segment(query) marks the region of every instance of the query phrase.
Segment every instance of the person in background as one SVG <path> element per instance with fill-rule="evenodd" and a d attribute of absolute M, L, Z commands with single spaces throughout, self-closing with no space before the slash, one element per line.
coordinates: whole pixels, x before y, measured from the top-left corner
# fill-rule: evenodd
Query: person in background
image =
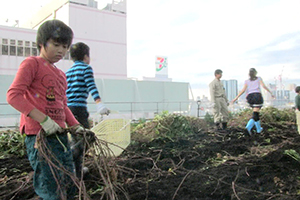
<path fill-rule="evenodd" d="M 249 135 L 253 135 L 251 131 L 254 126 L 255 125 L 257 132 L 257 133 L 261 133 L 263 129 L 260 122 L 259 112 L 262 106 L 264 101 L 261 92 L 261 86 L 267 91 L 271 94 L 272 98 L 274 98 L 273 94 L 271 92 L 265 85 L 262 79 L 262 78 L 257 76 L 257 72 L 255 68 L 250 68 L 249 72 L 249 76 L 250 78 L 246 80 L 243 88 L 240 92 L 232 101 L 233 104 L 245 91 L 246 93 L 246 99 L 253 111 L 253 115 L 251 119 L 250 119 L 245 127 L 249 134 Z"/>
<path fill-rule="evenodd" d="M 74 63 L 71 68 L 67 70 L 66 74 L 68 87 L 66 92 L 68 101 L 67 104 L 69 108 L 72 112 L 76 118 L 84 128 L 89 129 L 90 127 L 88 119 L 89 117 L 89 113 L 87 107 L 87 99 L 90 92 L 97 106 L 97 112 L 101 114 L 109 114 L 109 110 L 102 102 L 97 88 L 95 83 L 92 66 L 91 68 L 90 63 L 90 50 L 89 46 L 81 42 L 79 42 L 70 46 L 70 55 Z M 81 178 L 82 165 L 83 157 L 83 149 L 82 144 L 74 146 L 78 149 L 73 149 L 74 158 L 76 175 Z M 73 143 L 77 143 L 79 139 L 73 136 Z M 87 168 L 84 168 L 84 172 L 88 170 Z"/>
<path fill-rule="evenodd" d="M 295 98 L 295 106 L 296 110 L 295 111 L 296 115 L 296 119 L 298 130 L 299 135 L 300 133 L 300 86 L 297 86 L 295 89 L 295 91 L 297 94 Z"/>
<path fill-rule="evenodd" d="M 28 158 L 34 171 L 33 183 L 36 194 L 43 199 L 60 199 L 66 195 L 68 199 L 74 199 L 76 189 L 70 177 L 57 169 L 52 167 L 42 158 L 37 146 L 41 144 L 36 142 L 37 135 L 44 133 L 47 146 L 56 158 L 69 172 L 74 173 L 74 166 L 67 133 L 63 129 L 67 126 L 72 128 L 79 132 L 84 130 L 74 116 L 67 106 L 66 90 L 67 86 L 66 77 L 63 71 L 57 68 L 54 64 L 63 58 L 71 44 L 73 37 L 73 33 L 72 29 L 62 22 L 58 20 L 50 20 L 43 23 L 38 29 L 36 40 L 40 55 L 35 57 L 28 57 L 21 63 L 14 79 L 7 92 L 7 102 L 13 107 L 21 113 L 20 126 L 20 134 L 26 134 L 25 142 Z M 57 176 L 54 178 L 53 173 Z M 58 187 L 57 180 L 60 184 Z"/>
<path fill-rule="evenodd" d="M 228 107 L 227 109 L 228 104 L 228 100 L 226 96 L 224 87 L 220 79 L 221 79 L 222 75 L 222 70 L 218 69 L 214 72 L 215 78 L 209 85 L 211 98 L 212 105 L 213 103 L 213 108 L 214 122 L 218 130 L 220 130 L 220 124 L 222 124 L 222 129 L 225 130 L 227 129 L 227 124 L 229 116 Z"/>

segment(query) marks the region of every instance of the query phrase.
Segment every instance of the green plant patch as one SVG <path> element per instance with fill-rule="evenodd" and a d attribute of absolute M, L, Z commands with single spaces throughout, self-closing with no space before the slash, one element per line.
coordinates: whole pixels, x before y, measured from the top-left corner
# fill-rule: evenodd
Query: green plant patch
<path fill-rule="evenodd" d="M 26 135 L 21 135 L 18 131 L 10 130 L 6 130 L 8 131 L 4 131 L 0 132 L 0 155 L 1 157 L 5 157 L 11 155 L 16 155 L 20 157 L 24 156 L 26 153 L 25 145 L 24 143 Z"/>

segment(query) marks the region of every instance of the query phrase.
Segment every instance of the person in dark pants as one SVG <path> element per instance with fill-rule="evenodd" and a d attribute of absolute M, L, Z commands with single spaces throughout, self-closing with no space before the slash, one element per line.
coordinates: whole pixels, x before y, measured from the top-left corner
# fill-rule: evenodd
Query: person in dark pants
<path fill-rule="evenodd" d="M 257 72 L 255 68 L 250 68 L 249 72 L 249 76 L 250 78 L 246 80 L 243 88 L 239 94 L 233 99 L 231 103 L 234 103 L 246 90 L 246 99 L 253 111 L 253 115 L 251 119 L 250 119 L 245 127 L 249 134 L 249 135 L 253 135 L 251 131 L 254 126 L 256 127 L 257 133 L 261 133 L 263 129 L 260 122 L 259 112 L 262 106 L 264 101 L 261 92 L 261 86 L 271 94 L 272 98 L 274 98 L 273 94 L 271 92 L 265 85 L 261 77 L 257 77 Z"/>
<path fill-rule="evenodd" d="M 90 50 L 89 46 L 81 42 L 79 42 L 70 46 L 70 55 L 74 63 L 70 69 L 68 69 L 66 73 L 68 86 L 67 93 L 66 91 L 68 101 L 67 104 L 69 108 L 73 114 L 79 122 L 84 128 L 89 129 L 90 127 L 88 119 L 89 117 L 89 113 L 87 109 L 87 99 L 90 93 L 91 94 L 97 106 L 97 112 L 101 114 L 109 114 L 109 110 L 102 102 L 94 79 L 93 70 L 91 66 L 89 65 L 90 61 Z M 73 154 L 75 166 L 76 175 L 80 178 L 82 169 L 83 153 L 83 145 L 82 138 L 78 139 L 77 137 L 72 135 L 73 150 Z"/>

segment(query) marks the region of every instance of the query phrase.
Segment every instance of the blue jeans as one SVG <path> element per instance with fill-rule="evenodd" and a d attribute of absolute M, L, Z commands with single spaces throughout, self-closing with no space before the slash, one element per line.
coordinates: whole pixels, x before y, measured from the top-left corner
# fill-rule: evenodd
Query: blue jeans
<path fill-rule="evenodd" d="M 55 168 L 52 167 L 53 172 L 45 160 L 34 146 L 36 141 L 36 136 L 26 136 L 25 143 L 30 164 L 34 170 L 33 183 L 36 194 L 44 200 L 59 200 L 61 199 L 60 195 L 62 194 L 68 198 L 66 199 L 74 199 L 76 188 L 73 182 L 69 176 Z M 74 173 L 74 166 L 73 162 L 72 155 L 69 144 L 67 134 L 62 134 L 58 136 L 60 140 L 68 150 L 64 153 L 64 148 L 62 144 L 58 140 L 55 135 L 50 136 L 46 137 L 47 146 L 51 151 L 51 152 L 56 158 L 64 167 L 64 168 L 73 173 Z M 55 174 L 60 187 L 60 191 L 55 179 L 53 173 Z M 57 166 L 57 161 L 52 160 Z"/>

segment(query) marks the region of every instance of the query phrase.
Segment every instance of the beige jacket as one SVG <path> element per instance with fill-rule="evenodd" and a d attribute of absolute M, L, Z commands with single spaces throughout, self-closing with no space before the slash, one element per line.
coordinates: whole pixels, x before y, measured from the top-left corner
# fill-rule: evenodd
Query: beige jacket
<path fill-rule="evenodd" d="M 209 84 L 211 98 L 211 102 L 214 103 L 215 103 L 215 99 L 218 98 L 225 98 L 225 101 L 228 102 L 228 100 L 226 96 L 224 87 L 221 81 L 216 78 Z"/>

